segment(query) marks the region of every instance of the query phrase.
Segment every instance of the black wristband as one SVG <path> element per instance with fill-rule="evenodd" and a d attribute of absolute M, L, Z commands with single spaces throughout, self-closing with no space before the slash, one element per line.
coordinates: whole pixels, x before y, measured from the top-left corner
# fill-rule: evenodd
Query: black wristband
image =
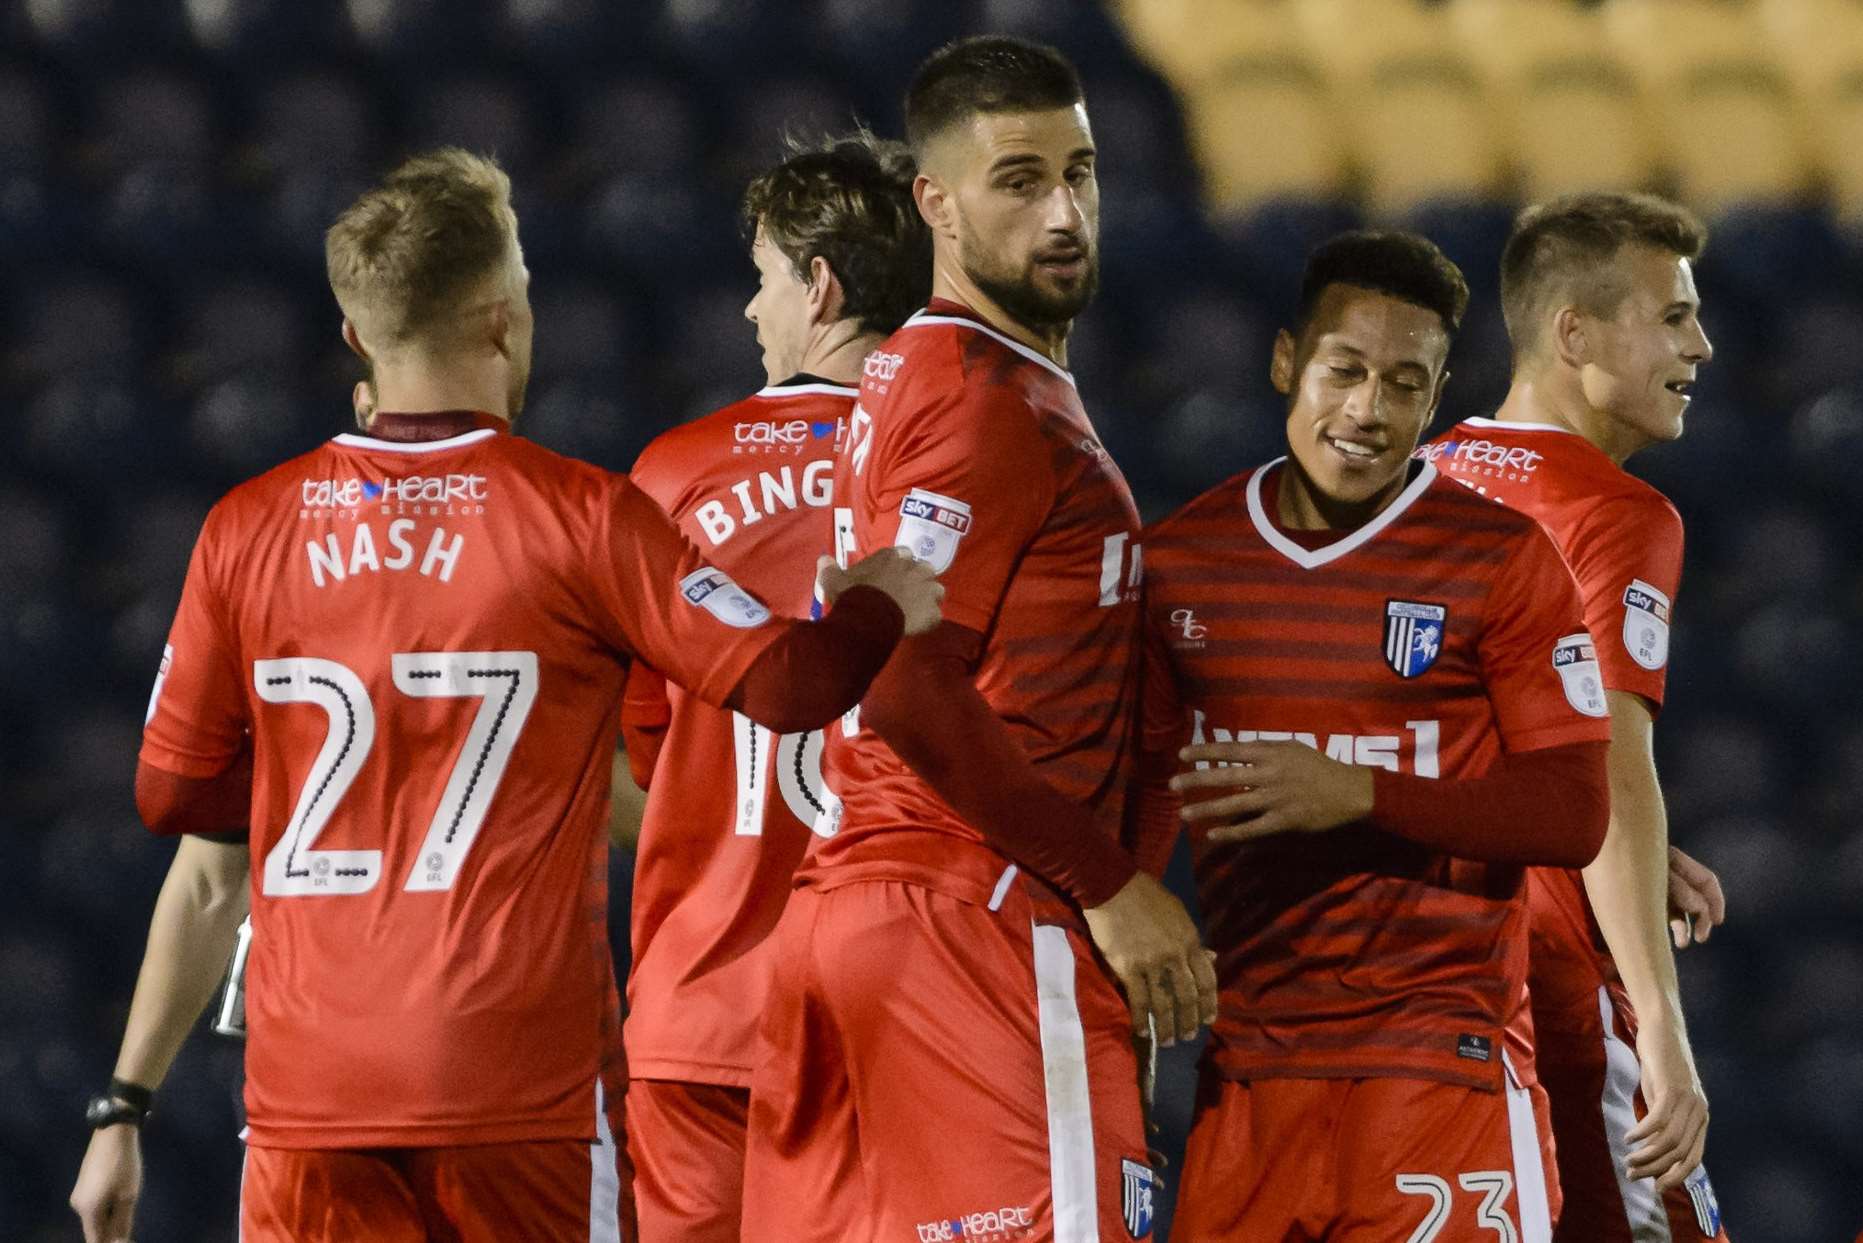
<path fill-rule="evenodd" d="M 153 1093 L 152 1089 L 117 1078 L 112 1077 L 109 1084 L 108 1095 L 129 1104 L 142 1114 L 147 1114 L 151 1110 Z"/>

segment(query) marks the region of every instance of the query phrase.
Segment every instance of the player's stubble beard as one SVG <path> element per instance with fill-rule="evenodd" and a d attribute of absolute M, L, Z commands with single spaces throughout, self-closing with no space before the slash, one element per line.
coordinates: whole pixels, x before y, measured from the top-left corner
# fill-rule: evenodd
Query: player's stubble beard
<path fill-rule="evenodd" d="M 1019 324 L 1041 334 L 1065 329 L 1093 299 L 1098 287 L 1098 246 L 1084 237 L 1075 240 L 1085 254 L 1084 272 L 1073 290 L 1048 292 L 1036 282 L 1034 257 L 1025 258 L 1019 272 L 982 253 L 967 236 L 960 240 L 959 260 L 966 275 L 976 287 Z"/>

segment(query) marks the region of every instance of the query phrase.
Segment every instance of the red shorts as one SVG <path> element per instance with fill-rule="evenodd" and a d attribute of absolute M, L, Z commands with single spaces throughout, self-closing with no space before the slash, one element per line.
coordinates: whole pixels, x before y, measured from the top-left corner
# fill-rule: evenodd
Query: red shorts
<path fill-rule="evenodd" d="M 758 1239 L 845 1240 L 1084 1241 L 1150 1237 L 1152 1188 L 1126 1003 L 1080 933 L 1036 922 L 1023 886 L 1006 879 L 989 907 L 906 882 L 872 880 L 796 890 L 777 929 L 774 983 L 762 1023 L 760 1063 L 753 1079 L 744 1220 L 758 1224 Z"/>
<path fill-rule="evenodd" d="M 629 1084 L 626 1101 L 628 1142 L 634 1171 L 641 1243 L 739 1243 L 749 1094 L 748 1088 L 672 1081 L 635 1079 Z"/>
<path fill-rule="evenodd" d="M 1176 1240 L 1321 1240 L 1337 1243 L 1548 1243 L 1551 1228 L 1540 1148 L 1529 1092 L 1509 1079 L 1501 1093 L 1418 1079 L 1263 1079 L 1242 1083 L 1204 1072 L 1171 1233 Z"/>
<path fill-rule="evenodd" d="M 1678 1243 L 1728 1239 L 1706 1170 L 1699 1166 L 1680 1187 L 1658 1196 L 1652 1179 L 1630 1180 L 1623 1175 L 1628 1153 L 1625 1134 L 1646 1111 L 1640 1092 L 1640 1068 L 1635 1051 L 1634 1016 L 1618 990 L 1600 986 L 1596 1009 L 1535 1017 L 1539 1076 L 1550 1097 L 1560 1178 L 1566 1198 L 1555 1238 L 1562 1243 Z"/>
<path fill-rule="evenodd" d="M 240 1243 L 426 1243 L 430 1238 L 475 1243 L 521 1237 L 529 1243 L 636 1243 L 631 1170 L 625 1153 L 612 1138 L 620 1110 L 611 1107 L 598 1110 L 598 1141 L 552 1140 L 443 1147 L 372 1150 L 247 1148 L 241 1186 Z"/>

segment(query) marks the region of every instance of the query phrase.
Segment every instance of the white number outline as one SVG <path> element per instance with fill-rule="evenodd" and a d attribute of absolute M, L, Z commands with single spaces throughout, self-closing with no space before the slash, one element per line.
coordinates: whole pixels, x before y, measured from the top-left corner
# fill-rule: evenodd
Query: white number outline
<path fill-rule="evenodd" d="M 370 892 L 381 879 L 382 850 L 316 850 L 312 848 L 371 753 L 377 732 L 374 705 L 358 674 L 339 662 L 313 657 L 291 657 L 254 661 L 254 684 L 260 699 L 275 704 L 310 703 L 323 709 L 328 723 L 326 737 L 307 774 L 286 829 L 263 862 L 262 893 L 276 897 L 352 895 Z M 480 829 L 538 692 L 538 663 L 534 652 L 394 653 L 390 662 L 397 688 L 414 697 L 478 697 L 482 700 L 404 888 L 413 892 L 449 889 Z M 505 684 L 505 694 L 494 708 L 490 685 L 474 685 L 490 680 Z M 428 866 L 435 853 L 441 866 Z"/>
<path fill-rule="evenodd" d="M 1477 1211 L 1477 1225 L 1494 1231 L 1502 1243 L 1519 1243 L 1519 1234 L 1512 1219 L 1508 1216 L 1504 1202 L 1515 1186 L 1511 1172 L 1503 1170 L 1467 1172 L 1458 1176 L 1458 1184 L 1466 1191 L 1482 1191 L 1486 1193 Z"/>
<path fill-rule="evenodd" d="M 1405 1243 L 1433 1243 L 1449 1221 L 1452 1192 L 1447 1181 L 1437 1176 L 1424 1174 L 1400 1175 L 1395 1176 L 1395 1187 L 1400 1193 L 1413 1196 L 1428 1196 L 1432 1202 L 1429 1212 L 1408 1238 Z"/>
<path fill-rule="evenodd" d="M 390 660 L 395 687 L 411 697 L 441 698 L 476 697 L 481 701 L 404 887 L 408 892 L 449 890 L 479 832 L 538 694 L 539 673 L 537 655 L 527 651 L 397 653 Z"/>
<path fill-rule="evenodd" d="M 762 836 L 772 795 L 780 795 L 792 816 L 825 837 L 821 830 L 833 799 L 827 791 L 822 771 L 823 735 L 820 730 L 778 735 L 742 714 L 733 711 L 734 759 L 734 795 L 731 830 L 735 836 Z M 776 778 L 774 792 L 769 781 L 773 764 Z"/>
<path fill-rule="evenodd" d="M 1502 1243 L 1519 1243 L 1519 1234 L 1503 1203 L 1514 1188 L 1513 1174 L 1504 1170 L 1487 1170 L 1459 1174 L 1456 1179 L 1462 1190 L 1485 1192 L 1476 1212 L 1477 1226 L 1494 1232 Z M 1448 1223 L 1451 1213 L 1452 1192 L 1447 1180 L 1434 1175 L 1420 1174 L 1403 1174 L 1395 1177 L 1395 1187 L 1402 1194 L 1427 1197 L 1432 1201 L 1429 1212 L 1408 1238 L 1405 1243 L 1433 1243 Z"/>

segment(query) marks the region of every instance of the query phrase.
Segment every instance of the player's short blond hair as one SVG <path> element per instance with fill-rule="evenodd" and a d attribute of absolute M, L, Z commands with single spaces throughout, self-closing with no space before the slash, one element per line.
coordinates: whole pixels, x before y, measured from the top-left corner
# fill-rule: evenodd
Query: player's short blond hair
<path fill-rule="evenodd" d="M 428 336 L 436 323 L 462 308 L 463 301 L 510 262 L 516 242 L 510 180 L 494 159 L 449 146 L 409 158 L 347 208 L 326 233 L 326 267 L 330 285 L 347 318 L 364 334 L 391 348 Z"/>
<path fill-rule="evenodd" d="M 1615 315 L 1628 289 L 1615 261 L 1626 246 L 1644 246 L 1695 261 L 1707 247 L 1708 233 L 1701 221 L 1684 207 L 1655 195 L 1626 192 L 1590 192 L 1571 195 L 1527 207 L 1519 214 L 1503 252 L 1500 287 L 1503 315 L 1517 361 L 1535 352 L 1546 313 L 1556 306 L 1572 305 L 1601 318 Z"/>

